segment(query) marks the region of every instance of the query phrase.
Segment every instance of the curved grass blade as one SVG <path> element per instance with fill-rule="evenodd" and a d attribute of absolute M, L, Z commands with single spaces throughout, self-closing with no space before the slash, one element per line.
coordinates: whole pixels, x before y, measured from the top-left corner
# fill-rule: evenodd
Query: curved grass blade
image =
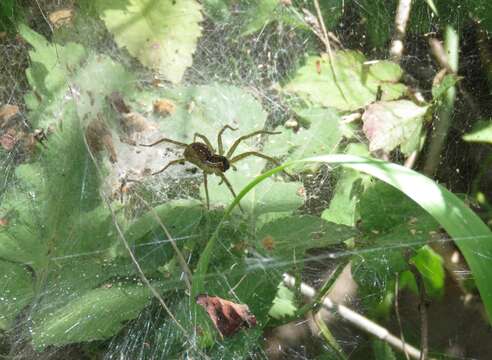
<path fill-rule="evenodd" d="M 334 154 L 314 157 L 288 162 L 257 177 L 242 190 L 227 209 L 224 215 L 223 222 L 243 197 L 257 184 L 274 174 L 294 164 L 300 163 L 323 162 L 329 164 L 339 164 L 371 175 L 385 182 L 401 191 L 427 211 L 447 232 L 454 240 L 465 258 L 472 272 L 491 324 L 492 322 L 492 281 L 488 280 L 492 277 L 492 232 L 482 220 L 455 195 L 429 178 L 405 167 L 380 160 L 352 155 L 338 155 Z M 196 294 L 203 290 L 204 280 L 210 259 L 220 228 L 220 224 L 210 239 L 199 261 L 193 281 L 193 293 Z"/>

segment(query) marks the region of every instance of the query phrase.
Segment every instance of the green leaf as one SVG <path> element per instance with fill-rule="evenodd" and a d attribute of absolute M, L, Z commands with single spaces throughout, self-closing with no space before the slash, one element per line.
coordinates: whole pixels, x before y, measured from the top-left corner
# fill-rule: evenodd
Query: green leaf
<path fill-rule="evenodd" d="M 163 0 L 159 1 L 147 0 L 111 0 L 97 3 L 98 11 L 107 28 L 113 35 L 118 46 L 125 48 L 144 65 L 160 73 L 165 79 L 175 83 L 180 82 L 186 69 L 192 65 L 192 57 L 202 30 L 199 24 L 202 20 L 201 7 L 200 3 L 194 0 Z"/>
<path fill-rule="evenodd" d="M 382 100 L 386 101 L 396 99 L 405 94 L 406 86 L 399 82 L 402 72 L 398 65 L 387 61 L 381 61 L 374 64 L 364 64 L 366 58 L 362 53 L 354 51 L 340 51 L 334 54 L 332 64 L 328 57 L 318 57 L 312 56 L 307 59 L 306 64 L 297 71 L 293 79 L 285 85 L 284 91 L 298 96 L 319 106 L 332 107 L 340 111 L 352 111 L 363 107 L 376 100 L 379 86 L 382 91 Z"/>
<path fill-rule="evenodd" d="M 12 325 L 17 315 L 21 312 L 23 308 L 29 304 L 34 295 L 33 282 L 32 275 L 28 272 L 26 267 L 18 264 L 0 260 L 0 330 L 8 330 Z"/>
<path fill-rule="evenodd" d="M 389 42 L 393 30 L 393 26 L 395 15 L 395 11 L 397 7 L 397 3 L 393 0 L 389 2 L 386 0 L 361 0 L 358 4 L 361 11 L 361 20 L 364 25 L 365 33 L 367 33 L 369 45 L 376 48 L 385 48 Z"/>
<path fill-rule="evenodd" d="M 269 312 L 270 316 L 276 319 L 281 319 L 286 317 L 290 317 L 294 316 L 298 308 L 295 303 L 295 294 L 281 282 L 278 287 L 277 293 L 272 306 Z"/>
<path fill-rule="evenodd" d="M 277 21 L 285 24 L 289 24 L 297 28 L 302 28 L 306 26 L 303 20 L 292 12 L 287 5 L 285 5 L 279 0 L 254 0 L 249 2 L 247 8 L 242 16 L 244 20 L 241 35 L 245 36 L 261 30 L 267 26 L 270 22 Z"/>
<path fill-rule="evenodd" d="M 455 86 L 455 85 L 459 80 L 458 76 L 447 74 L 442 80 L 439 84 L 433 86 L 432 89 L 433 100 L 438 100 L 440 99 L 446 94 L 447 90 Z"/>
<path fill-rule="evenodd" d="M 301 264 L 306 250 L 325 247 L 329 245 L 340 243 L 349 238 L 353 237 L 356 233 L 353 228 L 330 223 L 318 217 L 307 215 L 295 216 L 283 217 L 265 224 L 256 234 L 256 248 L 261 252 L 282 260 L 291 261 L 295 259 Z"/>
<path fill-rule="evenodd" d="M 62 104 L 61 100 L 66 101 L 64 97 L 68 92 L 68 82 L 72 69 L 78 68 L 80 63 L 87 58 L 87 51 L 81 46 L 74 43 L 69 43 L 64 46 L 57 45 L 49 43 L 43 36 L 35 32 L 26 26 L 22 24 L 19 27 L 19 34 L 34 48 L 28 52 L 31 60 L 31 65 L 26 71 L 26 76 L 33 91 L 26 95 L 25 101 L 28 108 L 32 111 L 30 119 L 33 127 L 47 128 L 51 124 L 59 122 L 63 117 Z"/>
<path fill-rule="evenodd" d="M 396 188 L 413 200 L 431 215 L 448 233 L 452 237 L 464 256 L 472 272 L 485 307 L 490 321 L 492 322 L 492 284 L 489 280 L 491 276 L 492 262 L 492 232 L 472 210 L 455 195 L 430 179 L 416 172 L 399 165 L 389 163 L 379 160 L 351 155 L 324 155 L 290 162 L 269 171 L 259 176 L 245 187 L 227 210 L 225 214 L 225 219 L 241 199 L 257 184 L 281 170 L 296 163 L 303 163 L 322 162 L 330 164 L 340 164 L 369 174 L 383 181 Z M 201 276 L 206 273 L 211 254 L 217 240 L 217 231 L 209 241 L 201 257 L 197 267 L 197 273 Z M 204 283 L 199 281 L 195 284 L 194 277 L 193 292 L 201 291 Z"/>
<path fill-rule="evenodd" d="M 231 0 L 205 0 L 203 3 L 205 12 L 207 16 L 211 18 L 216 22 L 225 21 L 231 16 L 229 8 Z"/>
<path fill-rule="evenodd" d="M 149 302 L 151 296 L 148 288 L 142 285 L 116 285 L 109 288 L 101 288 L 91 290 L 62 307 L 53 311 L 44 318 L 35 322 L 32 332 L 33 345 L 37 350 L 41 350 L 50 345 L 63 345 L 75 342 L 101 340 L 117 333 L 124 325 L 127 320 L 134 319 Z"/>
<path fill-rule="evenodd" d="M 410 259 L 422 276 L 427 293 L 432 297 L 440 297 L 444 294 L 445 276 L 445 271 L 443 265 L 443 258 L 427 245 L 418 250 L 417 254 Z"/>
<path fill-rule="evenodd" d="M 309 128 L 302 128 L 295 133 L 292 129 L 282 128 L 275 131 L 281 131 L 281 135 L 271 136 L 268 142 L 263 149 L 266 154 L 277 156 L 281 154 L 289 160 L 294 160 L 329 152 L 335 152 L 342 139 L 342 132 L 339 125 L 340 118 L 333 109 L 313 108 L 296 110 L 298 115 L 303 121 L 308 122 Z"/>
<path fill-rule="evenodd" d="M 372 341 L 372 345 L 374 353 L 374 359 L 377 360 L 396 360 L 397 358 L 394 353 L 392 349 L 388 344 L 388 343 L 382 341 L 378 339 L 376 339 Z"/>
<path fill-rule="evenodd" d="M 350 226 L 355 226 L 360 217 L 357 207 L 361 195 L 370 180 L 367 176 L 351 169 L 342 169 L 335 188 L 333 197 L 330 201 L 329 207 L 323 211 L 321 217 L 326 220 L 338 224 Z M 362 144 L 350 144 L 347 148 L 347 153 L 355 155 L 368 156 L 369 154 L 366 146 Z"/>
<path fill-rule="evenodd" d="M 267 116 L 260 103 L 251 95 L 238 87 L 215 84 L 213 85 L 179 88 L 163 95 L 176 101 L 176 112 L 164 120 L 156 118 L 162 125 L 162 130 L 169 138 L 189 144 L 193 142 L 195 133 L 199 133 L 208 138 L 217 151 L 217 136 L 224 125 L 230 125 L 239 130 L 233 131 L 228 129 L 224 132 L 222 138 L 226 152 L 240 136 L 264 129 Z M 300 183 L 289 183 L 270 179 L 245 199 L 241 204 L 245 211 L 257 214 L 275 211 L 291 211 L 299 207 L 302 203 L 302 198 L 296 195 L 295 191 L 300 187 Z M 232 169 L 224 173 L 236 192 L 256 175 L 260 174 L 267 164 L 267 160 L 252 156 L 233 164 L 237 167 L 237 172 Z M 222 180 L 217 176 L 208 176 L 208 185 L 211 207 L 217 207 L 224 206 L 232 200 L 232 195 L 225 184 L 219 184 Z M 261 136 L 257 136 L 240 143 L 233 155 L 238 155 L 247 151 L 258 151 L 262 152 L 259 143 Z M 159 158 L 155 157 L 154 171 L 165 166 Z M 180 168 L 173 167 L 161 175 L 165 178 L 170 176 Z M 152 96 L 146 94 L 138 100 L 151 102 Z M 282 153 L 268 153 L 275 158 Z M 204 187 L 202 185 L 201 196 L 205 199 Z M 269 135 L 267 139 L 272 139 L 281 135 Z M 190 103 L 194 109 L 190 112 Z M 150 150 L 155 152 L 157 147 Z"/>
<path fill-rule="evenodd" d="M 186 244 L 198 244 L 202 237 L 199 225 L 202 221 L 203 209 L 201 205 L 198 201 L 185 200 L 174 200 L 162 205 L 157 206 L 151 211 L 146 212 L 133 223 L 129 227 L 125 233 L 125 237 L 129 243 L 135 246 L 135 255 L 141 262 L 142 269 L 147 273 L 154 271 L 163 266 L 175 256 L 175 251 L 172 247 L 168 237 L 155 217 L 157 215 L 179 248 L 182 249 L 186 247 Z M 128 253 L 121 243 L 119 243 L 119 249 L 117 253 L 122 256 L 127 257 Z M 123 267 L 119 275 L 125 275 L 125 272 L 129 270 L 134 274 L 134 267 L 127 268 Z M 178 264 L 177 270 L 181 269 Z"/>
<path fill-rule="evenodd" d="M 8 220 L 8 224 L 0 229 L 0 258 L 14 262 L 18 262 L 24 264 L 28 264 L 36 271 L 42 268 L 47 260 L 48 248 L 46 243 L 42 239 L 41 231 L 43 224 L 43 217 L 39 215 L 43 214 L 43 196 L 42 192 L 44 181 L 42 170 L 39 164 L 24 164 L 17 167 L 15 171 L 17 181 L 10 184 L 10 185 L 2 200 L 2 210 L 5 214 L 4 217 Z"/>
<path fill-rule="evenodd" d="M 402 236 L 410 231 L 416 234 L 426 234 L 437 229 L 437 223 L 432 217 L 413 201 L 412 201 L 400 191 L 382 182 L 378 181 L 367 187 L 366 191 L 362 194 L 359 205 L 360 214 L 362 221 L 360 225 L 364 233 L 375 233 L 378 237 L 382 234 L 389 232 L 393 232 L 395 227 L 404 226 L 405 231 L 400 231 L 400 235 L 396 236 Z"/>
<path fill-rule="evenodd" d="M 68 118 L 73 117 L 75 112 L 82 119 L 93 120 L 106 108 L 106 101 L 105 97 L 114 91 L 118 91 L 124 94 L 133 88 L 133 77 L 120 65 L 107 56 L 90 54 L 80 45 L 71 42 L 63 46 L 49 43 L 45 38 L 23 25 L 22 25 L 19 32 L 34 49 L 29 52 L 31 64 L 26 73 L 32 91 L 26 95 L 26 104 L 31 111 L 30 118 L 33 127 L 47 128 L 51 125 L 57 125 Z"/>
<path fill-rule="evenodd" d="M 476 123 L 473 129 L 470 133 L 464 135 L 463 140 L 470 142 L 482 142 L 492 144 L 492 119 L 487 120 L 481 120 Z"/>
<path fill-rule="evenodd" d="M 427 106 L 419 106 L 412 102 L 407 100 L 398 100 L 389 102 L 383 101 L 377 102 L 368 106 L 362 117 L 364 123 L 363 130 L 369 141 L 369 147 L 370 151 L 382 150 L 389 152 L 401 145 L 407 155 L 417 148 L 423 121 L 429 107 Z M 413 146 L 407 146 L 410 141 Z"/>
<path fill-rule="evenodd" d="M 5 17 L 5 18 L 13 20 L 12 17 L 14 16 L 14 12 L 15 0 L 3 0 L 0 4 L 0 17 Z"/>

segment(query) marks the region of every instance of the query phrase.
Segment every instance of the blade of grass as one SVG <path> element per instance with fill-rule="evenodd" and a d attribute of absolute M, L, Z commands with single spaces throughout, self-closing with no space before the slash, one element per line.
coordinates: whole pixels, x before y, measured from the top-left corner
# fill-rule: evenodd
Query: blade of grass
<path fill-rule="evenodd" d="M 434 217 L 453 239 L 465 258 L 472 272 L 491 324 L 492 322 L 492 281 L 488 281 L 492 276 L 492 233 L 485 223 L 454 194 L 425 176 L 402 166 L 375 159 L 350 155 L 338 155 L 334 154 L 314 157 L 288 162 L 257 177 L 242 190 L 227 209 L 221 224 L 229 215 L 242 198 L 255 186 L 265 179 L 294 164 L 319 162 L 342 165 L 371 175 L 397 188 L 418 204 Z M 208 242 L 206 247 L 200 258 L 193 280 L 193 295 L 203 291 L 205 277 L 210 259 L 220 230 L 220 224 Z"/>

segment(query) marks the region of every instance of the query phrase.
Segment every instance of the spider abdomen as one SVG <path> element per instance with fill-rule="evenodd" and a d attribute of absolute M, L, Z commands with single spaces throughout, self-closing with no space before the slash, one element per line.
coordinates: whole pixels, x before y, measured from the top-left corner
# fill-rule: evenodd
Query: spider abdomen
<path fill-rule="evenodd" d="M 201 169 L 205 172 L 210 174 L 219 172 L 222 173 L 229 169 L 230 165 L 226 157 L 220 155 L 214 154 L 213 150 L 209 148 L 206 144 L 198 142 L 194 142 L 187 146 L 183 154 L 186 160 L 192 163 Z"/>

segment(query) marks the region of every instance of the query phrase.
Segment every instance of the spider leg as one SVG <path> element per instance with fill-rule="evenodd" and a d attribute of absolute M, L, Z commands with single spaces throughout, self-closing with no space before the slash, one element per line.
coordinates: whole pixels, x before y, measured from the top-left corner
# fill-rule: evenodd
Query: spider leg
<path fill-rule="evenodd" d="M 235 199 L 237 196 L 234 191 L 232 187 L 232 186 L 223 173 L 219 173 L 219 175 L 224 183 L 226 184 L 232 194 Z M 243 208 L 241 206 L 239 202 L 238 205 L 238 206 L 241 211 L 244 212 Z"/>
<path fill-rule="evenodd" d="M 207 207 L 208 211 L 210 208 L 209 199 L 208 184 L 207 175 L 204 171 L 203 173 L 204 177 L 204 186 L 205 188 L 206 202 Z"/>
<path fill-rule="evenodd" d="M 206 136 L 203 135 L 198 133 L 195 133 L 193 142 L 196 142 L 196 138 L 198 138 L 202 139 L 207 146 L 212 151 L 214 151 L 214 148 Z"/>
<path fill-rule="evenodd" d="M 220 131 L 218 134 L 217 140 L 218 146 L 219 155 L 223 155 L 224 154 L 224 150 L 223 146 L 222 137 L 223 132 L 227 129 L 229 129 L 236 132 L 237 128 L 234 128 L 229 125 L 225 125 Z"/>
<path fill-rule="evenodd" d="M 152 173 L 152 175 L 156 175 L 163 172 L 169 167 L 176 164 L 181 163 L 187 160 L 183 158 L 181 158 L 169 162 L 165 167 L 160 170 L 156 172 Z"/>
<path fill-rule="evenodd" d="M 237 139 L 228 151 L 225 157 L 229 159 L 232 155 L 240 143 L 242 141 L 260 134 L 271 134 L 269 135 L 281 134 L 280 132 L 276 132 L 261 130 L 259 130 L 246 135 L 241 136 Z"/>
<path fill-rule="evenodd" d="M 229 160 L 230 165 L 231 164 L 238 161 L 250 156 L 256 156 L 267 160 L 273 163 L 278 166 L 282 165 L 281 164 L 280 162 L 273 158 L 267 155 L 254 151 L 249 151 L 251 152 L 247 152 L 240 154 Z M 289 176 L 292 180 L 296 180 L 296 177 L 284 170 L 282 170 L 283 172 Z"/>
<path fill-rule="evenodd" d="M 139 144 L 140 146 L 151 147 L 160 143 L 165 142 L 171 143 L 181 147 L 186 147 L 189 145 L 187 144 L 170 139 L 166 138 L 163 138 L 151 144 Z"/>

